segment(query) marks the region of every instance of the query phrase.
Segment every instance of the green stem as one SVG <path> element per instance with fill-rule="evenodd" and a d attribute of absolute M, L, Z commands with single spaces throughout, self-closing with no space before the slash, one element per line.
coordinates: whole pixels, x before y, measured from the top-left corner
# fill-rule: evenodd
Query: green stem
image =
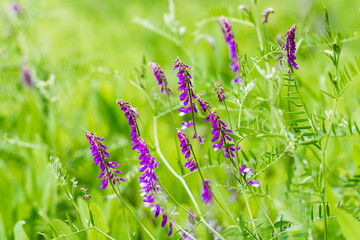
<path fill-rule="evenodd" d="M 256 229 L 256 227 L 253 216 L 252 215 L 252 214 L 248 200 L 245 189 L 244 188 L 242 184 L 239 184 L 241 187 L 246 205 L 249 215 L 251 222 L 252 222 L 253 230 L 257 239 L 259 239 Z"/>
<path fill-rule="evenodd" d="M 324 145 L 322 149 L 322 161 L 323 181 L 322 200 L 322 202 L 324 214 L 324 239 L 327 240 L 328 236 L 327 235 L 327 220 L 326 201 L 326 195 L 325 197 L 326 191 L 326 150 L 328 143 L 328 141 L 335 114 L 338 98 L 334 99 L 334 104 L 332 112 L 332 114 L 328 128 L 328 130 L 325 136 L 325 140 Z"/>
<path fill-rule="evenodd" d="M 179 175 L 176 172 L 171 166 L 166 159 L 162 153 L 160 147 L 157 134 L 157 119 L 158 118 L 154 117 L 154 137 L 156 150 L 158 154 L 162 161 L 171 173 L 181 182 L 189 196 L 194 205 L 195 208 L 199 215 L 200 214 L 201 216 L 201 211 L 196 201 L 185 180 Z"/>
<path fill-rule="evenodd" d="M 180 160 L 181 158 L 177 142 L 176 137 L 176 131 L 174 118 L 172 108 L 172 106 L 169 95 L 167 94 L 168 101 L 170 109 L 172 123 L 173 131 L 174 142 L 175 144 L 178 157 L 177 161 L 181 172 L 181 175 L 185 175 L 183 174 L 185 173 L 182 165 Z"/>
<path fill-rule="evenodd" d="M 225 240 L 225 238 L 224 238 L 212 227 L 207 223 L 203 217 L 201 217 L 201 221 L 208 229 L 212 231 L 212 233 L 213 233 L 219 237 L 219 239 Z"/>

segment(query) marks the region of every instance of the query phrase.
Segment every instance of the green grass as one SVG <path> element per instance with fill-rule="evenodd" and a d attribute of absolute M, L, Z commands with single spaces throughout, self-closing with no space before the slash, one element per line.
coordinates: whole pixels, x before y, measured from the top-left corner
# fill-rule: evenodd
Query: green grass
<path fill-rule="evenodd" d="M 254 169 L 262 185 L 251 193 L 248 187 L 245 192 L 258 233 L 264 240 L 276 235 L 265 213 L 281 234 L 279 239 L 324 239 L 324 204 L 329 210 L 326 226 L 328 239 L 356 239 L 359 222 L 360 127 L 359 60 L 360 45 L 358 26 L 359 2 L 353 0 L 337 1 L 258 1 L 257 6 L 250 1 L 241 2 L 249 7 L 255 23 L 246 13 L 237 9 L 239 1 L 175 1 L 175 20 L 170 22 L 169 1 L 98 1 L 90 0 L 68 1 L 19 1 L 20 13 L 16 14 L 11 8 L 12 1 L 4 0 L 0 5 L 0 239 L 45 239 L 41 232 L 51 239 L 83 229 L 89 229 L 65 239 L 107 239 L 97 229 L 116 239 L 128 239 L 122 204 L 109 186 L 106 190 L 100 189 L 99 170 L 93 162 L 84 128 L 102 137 L 111 155 L 110 159 L 118 162 L 127 182 L 120 185 L 121 196 L 156 239 L 167 239 L 167 227 L 163 229 L 148 208 L 144 208 L 139 192 L 138 154 L 131 150 L 130 127 L 115 99 L 123 99 L 133 104 L 140 116 L 139 127 L 153 154 L 160 163 L 157 173 L 162 184 L 182 206 L 195 212 L 194 206 L 178 179 L 171 174 L 162 161 L 155 148 L 154 115 L 157 122 L 157 135 L 162 153 L 176 172 L 180 174 L 167 99 L 159 90 L 148 63 L 153 60 L 163 67 L 173 93 L 171 101 L 174 108 L 179 106 L 176 71 L 172 70 L 177 55 L 191 67 L 196 94 L 203 94 L 225 122 L 229 122 L 224 106 L 219 103 L 212 87 L 216 81 L 224 86 L 231 121 L 241 145 L 239 161 Z M 198 172 L 190 173 L 186 168 L 184 177 L 201 209 L 209 219 L 215 219 L 223 228 L 220 233 L 226 239 L 250 239 L 248 231 L 253 231 L 242 188 L 226 170 L 229 166 L 222 153 L 212 151 L 210 124 L 204 122 L 206 114 L 200 113 L 196 118 L 199 135 L 206 137 L 205 156 L 218 189 L 214 194 L 226 200 L 236 196 L 227 206 L 237 220 L 239 229 L 215 202 L 209 207 L 203 204 L 200 197 L 202 185 Z M 229 67 L 229 54 L 219 24 L 212 18 L 222 16 L 230 17 L 244 72 L 247 77 L 241 89 L 230 82 L 234 77 Z M 294 72 L 295 81 L 288 81 L 287 64 L 284 57 L 282 67 L 277 59 L 285 53 L 277 44 L 294 23 L 296 24 L 297 62 L 300 69 Z M 130 213 L 126 211 L 127 224 L 133 239 L 147 239 L 147 235 Z M 57 179 L 50 158 L 58 157 L 63 169 L 67 171 L 68 179 L 62 185 Z M 323 51 L 332 49 L 338 32 L 338 43 L 343 42 L 337 66 Z M 35 87 L 29 87 L 21 82 L 21 64 L 29 68 Z M 89 188 L 91 197 L 89 203 L 96 229 L 87 224 L 90 218 L 87 202 L 82 199 L 81 187 Z M 195 231 L 196 238 L 208 239 L 212 237 L 204 224 L 199 224 Z M 267 24 L 261 24 L 261 12 L 267 6 L 275 9 Z M 324 3 L 329 14 L 331 38 L 325 39 Z M 178 206 L 176 221 L 181 227 L 185 225 L 187 214 Z M 174 110 L 176 128 L 189 117 L 180 118 Z M 265 44 L 265 51 L 261 51 L 256 25 Z M 213 45 L 202 38 L 195 42 L 196 38 L 205 35 L 213 38 Z M 169 196 L 167 207 L 171 211 L 176 204 Z M 326 161 L 326 185 L 324 181 L 322 164 Z M 72 189 L 72 177 L 78 180 L 78 188 Z M 194 143 L 195 152 L 200 160 L 199 146 Z M 240 107 L 237 101 L 241 103 L 240 127 L 238 123 Z M 339 77 L 332 83 L 329 75 Z M 176 233 L 171 236 L 177 240 L 180 236 Z M 209 175 L 203 164 L 205 177 Z M 72 201 L 66 193 L 71 193 Z"/>

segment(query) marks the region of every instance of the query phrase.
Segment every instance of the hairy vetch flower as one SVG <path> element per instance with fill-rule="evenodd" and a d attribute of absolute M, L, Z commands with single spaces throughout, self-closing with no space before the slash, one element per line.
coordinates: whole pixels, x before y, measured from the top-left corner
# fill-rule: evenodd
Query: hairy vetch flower
<path fill-rule="evenodd" d="M 12 4 L 12 8 L 15 13 L 19 13 L 20 11 L 20 10 L 19 6 L 17 2 L 13 2 Z"/>
<path fill-rule="evenodd" d="M 156 63 L 154 62 L 150 62 L 150 64 L 149 64 L 152 69 L 154 73 L 153 75 L 155 76 L 157 81 L 158 81 L 158 86 L 161 86 L 161 93 L 163 93 L 165 89 L 165 92 L 169 97 L 172 93 L 168 86 L 167 78 L 166 78 L 164 73 L 160 66 Z"/>
<path fill-rule="evenodd" d="M 203 183 L 202 181 L 203 186 L 201 195 L 202 199 L 206 205 L 210 204 L 213 196 L 212 197 L 212 192 L 213 192 L 210 186 L 210 181 L 205 179 Z"/>
<path fill-rule="evenodd" d="M 209 103 L 210 102 L 208 102 L 204 99 L 203 98 L 204 94 L 199 94 L 198 96 L 198 100 L 199 104 L 204 112 L 205 114 L 207 110 L 208 112 L 209 115 L 211 111 L 211 107 Z"/>
<path fill-rule="evenodd" d="M 245 179 L 248 175 L 249 176 L 253 174 L 253 169 L 245 167 L 247 166 L 245 165 L 242 166 L 244 167 L 239 167 L 239 169 L 241 173 L 244 177 Z M 252 186 L 255 187 L 259 187 L 260 185 L 260 181 L 252 181 L 249 179 L 247 179 L 248 183 Z"/>
<path fill-rule="evenodd" d="M 195 160 L 192 156 L 191 158 L 192 146 L 190 142 L 190 141 L 186 135 L 179 129 L 177 133 L 178 133 L 178 136 L 180 143 L 181 150 L 184 155 L 185 159 L 189 159 L 190 160 L 183 165 L 183 166 L 189 168 L 191 172 L 197 169 L 197 164 Z"/>
<path fill-rule="evenodd" d="M 215 111 L 210 114 L 209 114 L 207 119 L 205 120 L 207 121 L 211 121 L 211 126 L 213 137 L 212 142 L 215 142 L 219 140 L 219 142 L 214 144 L 213 145 L 214 150 L 216 151 L 220 149 L 223 149 L 225 157 L 228 159 L 230 159 L 233 165 L 236 166 L 235 162 L 233 160 L 236 156 L 236 151 L 240 149 L 240 147 L 238 146 L 228 146 L 224 147 L 224 145 L 228 145 L 228 141 L 233 141 L 233 139 L 227 134 L 232 132 L 231 131 L 231 130 L 227 128 L 227 124 L 222 121 L 222 120 Z"/>
<path fill-rule="evenodd" d="M 193 126 L 193 121 L 190 120 L 188 123 L 184 121 L 182 123 L 181 121 L 182 128 L 180 129 L 184 129 L 182 130 L 189 128 L 191 126 Z"/>
<path fill-rule="evenodd" d="M 197 110 L 195 104 L 192 100 L 197 98 L 193 92 L 193 86 L 191 81 L 191 77 L 192 78 L 187 69 L 190 69 L 191 67 L 186 65 L 177 57 L 175 61 L 175 65 L 173 69 L 179 69 L 177 74 L 178 80 L 179 78 L 178 84 L 180 85 L 178 88 L 179 91 L 184 91 L 180 95 L 180 100 L 185 102 L 183 103 L 184 107 L 179 108 L 180 114 L 178 115 L 182 116 L 186 114 L 191 112 L 193 110 L 196 114 Z"/>
<path fill-rule="evenodd" d="M 95 135 L 95 134 L 91 132 L 86 132 L 86 136 L 89 141 L 90 145 L 90 149 L 92 152 L 93 157 L 94 155 L 94 162 L 96 165 L 100 164 L 101 173 L 99 174 L 98 178 L 104 178 L 101 182 L 101 188 L 104 189 L 108 186 L 109 177 L 112 182 L 114 186 L 116 183 L 120 183 L 120 181 L 125 181 L 125 179 L 118 176 L 116 175 L 121 174 L 121 171 L 115 169 L 120 165 L 115 162 L 109 162 L 107 158 L 111 155 L 106 151 L 107 147 L 100 142 L 104 140 L 104 138 L 100 138 Z"/>
<path fill-rule="evenodd" d="M 295 62 L 296 57 L 295 56 L 296 46 L 295 41 L 295 37 L 296 25 L 293 25 L 289 31 L 287 32 L 285 36 L 287 37 L 286 40 L 286 44 L 284 48 L 287 52 L 287 60 L 291 66 L 292 65 L 297 71 L 298 69 L 297 65 Z M 290 74 L 290 70 L 289 68 L 289 72 Z"/>
<path fill-rule="evenodd" d="M 171 236 L 173 229 L 172 223 L 170 220 L 168 221 L 168 217 L 164 210 L 160 205 L 159 199 L 166 201 L 167 195 L 161 193 L 162 187 L 158 185 L 158 180 L 156 176 L 155 169 L 158 168 L 159 163 L 151 154 L 149 149 L 146 144 L 145 140 L 141 138 L 140 133 L 137 126 L 135 110 L 132 108 L 131 104 L 122 100 L 117 100 L 116 103 L 120 105 L 122 110 L 125 112 L 125 117 L 129 120 L 129 124 L 131 128 L 131 134 L 130 134 L 133 146 L 132 149 L 137 151 L 140 155 L 139 157 L 141 168 L 138 170 L 143 173 L 139 178 L 140 186 L 141 187 L 140 194 L 143 198 L 144 206 L 147 207 L 151 207 L 151 212 L 154 213 L 156 219 L 161 213 L 162 217 L 161 227 L 165 226 L 167 222 L 169 222 L 169 231 L 168 235 Z"/>
<path fill-rule="evenodd" d="M 221 84 L 220 84 L 216 82 L 213 87 L 214 87 L 216 92 L 218 96 L 219 102 L 221 102 L 222 103 L 225 99 L 225 94 Z"/>
<path fill-rule="evenodd" d="M 225 17 L 221 17 L 220 20 L 220 25 L 224 35 L 224 37 L 229 49 L 230 58 L 232 61 L 230 64 L 233 73 L 237 73 L 239 69 L 239 62 L 236 47 L 236 43 L 234 37 L 234 35 L 232 31 L 231 26 L 229 22 Z M 242 83 L 242 79 L 239 75 L 234 79 L 234 83 Z"/>

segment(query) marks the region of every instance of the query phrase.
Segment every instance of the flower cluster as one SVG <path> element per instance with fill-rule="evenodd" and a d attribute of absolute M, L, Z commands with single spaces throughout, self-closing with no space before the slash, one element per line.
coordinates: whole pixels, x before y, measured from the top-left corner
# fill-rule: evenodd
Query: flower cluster
<path fill-rule="evenodd" d="M 217 143 L 213 144 L 213 147 L 215 151 L 222 149 L 224 150 L 224 154 L 226 158 L 231 160 L 234 166 L 236 166 L 235 162 L 232 159 L 237 156 L 235 152 L 241 148 L 238 146 L 232 146 L 222 147 L 227 144 L 227 141 L 233 141 L 233 139 L 227 134 L 232 132 L 231 131 L 231 130 L 227 128 L 227 124 L 223 122 L 221 118 L 218 116 L 216 112 L 213 112 L 208 115 L 208 117 L 205 121 L 211 121 L 211 126 L 213 137 L 211 141 L 214 142 L 218 141 L 219 139 L 221 140 Z"/>
<path fill-rule="evenodd" d="M 214 87 L 216 92 L 218 96 L 219 102 L 222 103 L 225 99 L 225 94 L 221 84 L 220 84 L 216 82 L 213 87 Z"/>
<path fill-rule="evenodd" d="M 89 140 L 90 148 L 94 157 L 94 162 L 96 165 L 100 164 L 101 173 L 99 174 L 98 178 L 104 178 L 101 182 L 101 188 L 104 189 L 108 186 L 109 177 L 111 182 L 115 185 L 116 183 L 120 183 L 120 181 L 125 181 L 125 179 L 124 178 L 120 178 L 117 174 L 121 174 L 121 171 L 115 169 L 120 165 L 115 162 L 109 162 L 107 158 L 111 155 L 106 151 L 107 147 L 100 142 L 104 140 L 104 138 L 100 138 L 95 135 L 95 134 L 91 132 L 87 132 L 86 135 L 87 139 Z"/>
<path fill-rule="evenodd" d="M 158 81 L 158 86 L 161 86 L 161 93 L 163 93 L 165 89 L 165 93 L 166 93 L 169 97 L 172 93 L 168 86 L 167 78 L 166 78 L 164 73 L 160 66 L 156 63 L 154 62 L 150 62 L 150 64 L 149 64 L 152 69 L 154 73 L 153 75 L 155 76 L 157 81 Z"/>
<path fill-rule="evenodd" d="M 192 108 L 196 114 L 197 110 L 195 106 L 195 103 L 192 102 L 192 99 L 196 99 L 196 97 L 194 93 L 193 92 L 193 86 L 191 81 L 191 77 L 192 78 L 187 69 L 190 69 L 191 67 L 186 65 L 177 57 L 175 61 L 175 65 L 173 69 L 179 69 L 177 75 L 179 79 L 178 83 L 179 85 L 178 90 L 183 92 L 180 96 L 180 100 L 183 101 L 184 107 L 179 108 L 180 114 L 178 115 L 182 116 L 186 114 L 191 112 Z"/>
<path fill-rule="evenodd" d="M 201 195 L 202 199 L 206 205 L 210 204 L 213 196 L 212 197 L 212 192 L 213 192 L 210 186 L 210 181 L 205 179 L 202 183 L 203 183 L 203 186 Z"/>
<path fill-rule="evenodd" d="M 285 36 L 287 37 L 286 42 L 286 44 L 283 49 L 287 51 L 287 60 L 291 66 L 292 65 L 297 71 L 298 69 L 297 65 L 295 62 L 296 57 L 295 56 L 296 46 L 295 41 L 295 37 L 296 25 L 293 25 L 289 31 L 287 32 Z M 289 68 L 289 72 L 290 74 L 290 70 Z"/>
<path fill-rule="evenodd" d="M 228 46 L 230 55 L 230 59 L 233 61 L 230 64 L 233 73 L 237 73 L 239 69 L 239 62 L 237 54 L 236 45 L 233 33 L 229 22 L 225 17 L 221 17 L 220 19 L 221 23 L 220 23 L 225 39 L 226 42 Z M 238 74 L 234 80 L 234 83 L 238 83 L 242 84 L 242 80 L 240 76 Z"/>
<path fill-rule="evenodd" d="M 150 212 L 154 213 L 155 219 L 161 214 L 163 218 L 162 220 L 161 227 L 164 227 L 168 221 L 168 217 L 164 210 L 160 205 L 159 198 L 166 200 L 167 196 L 161 193 L 162 187 L 158 185 L 158 180 L 156 176 L 155 169 L 158 168 L 159 163 L 151 154 L 148 148 L 144 139 L 140 135 L 136 122 L 136 116 L 135 111 L 132 107 L 131 104 L 122 100 L 117 100 L 117 104 L 121 105 L 121 110 L 125 111 L 125 117 L 129 120 L 129 124 L 132 130 L 130 134 L 133 146 L 132 149 L 137 151 L 140 155 L 139 158 L 141 167 L 138 171 L 143 172 L 139 179 L 141 189 L 140 191 L 143 198 L 144 206 L 147 207 L 152 207 Z M 173 227 L 172 222 L 169 220 L 169 231 L 168 236 L 172 235 Z"/>
<path fill-rule="evenodd" d="M 246 168 L 246 165 L 243 165 L 243 168 L 239 167 L 239 169 L 241 173 L 246 179 L 246 176 L 252 175 L 253 173 L 253 169 L 249 168 Z M 252 186 L 255 187 L 259 187 L 260 185 L 260 181 L 252 181 L 249 179 L 247 179 L 248 183 Z"/>
<path fill-rule="evenodd" d="M 189 168 L 191 173 L 193 171 L 198 167 L 195 159 L 191 157 L 192 146 L 191 145 L 190 141 L 186 135 L 179 129 L 177 133 L 178 133 L 178 136 L 180 143 L 181 150 L 184 155 L 185 159 L 189 159 L 190 160 L 183 165 L 183 166 Z"/>
<path fill-rule="evenodd" d="M 207 103 L 207 101 L 203 99 L 204 94 L 200 94 L 199 96 L 198 94 L 198 100 L 199 104 L 204 112 L 205 114 L 207 110 L 208 112 L 209 115 L 211 111 L 211 107 L 210 105 L 208 101 Z"/>

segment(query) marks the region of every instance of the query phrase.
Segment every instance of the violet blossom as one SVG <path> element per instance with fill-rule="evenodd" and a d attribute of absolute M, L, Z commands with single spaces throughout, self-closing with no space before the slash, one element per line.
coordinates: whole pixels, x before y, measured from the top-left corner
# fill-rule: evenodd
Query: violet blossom
<path fill-rule="evenodd" d="M 288 63 L 292 66 L 297 70 L 298 70 L 297 64 L 295 62 L 296 57 L 295 56 L 296 46 L 295 41 L 295 37 L 296 25 L 293 25 L 289 31 L 287 32 L 285 36 L 287 37 L 286 40 L 286 44 L 283 49 L 287 51 L 287 59 Z M 289 68 L 289 72 L 290 74 L 290 70 Z"/>
<path fill-rule="evenodd" d="M 20 11 L 20 10 L 19 6 L 17 2 L 13 2 L 12 4 L 12 8 L 15 13 L 19 13 Z"/>
<path fill-rule="evenodd" d="M 120 105 L 122 110 L 125 112 L 125 117 L 129 120 L 129 124 L 131 128 L 131 134 L 130 134 L 133 146 L 132 149 L 137 151 L 140 155 L 139 157 L 141 168 L 138 170 L 143 173 L 139 179 L 141 189 L 140 191 L 143 198 L 144 206 L 147 207 L 151 207 L 151 212 L 154 213 L 156 219 L 161 213 L 162 217 L 161 227 L 165 226 L 168 221 L 169 223 L 169 231 L 168 236 L 172 235 L 173 228 L 172 221 L 168 220 L 168 216 L 165 211 L 160 205 L 159 198 L 166 201 L 167 195 L 161 193 L 162 187 L 158 185 L 158 178 L 157 180 L 155 169 L 158 168 L 159 163 L 151 154 L 149 149 L 146 144 L 145 140 L 140 135 L 136 121 L 136 114 L 134 109 L 131 104 L 122 100 L 117 100 L 116 103 Z"/>
<path fill-rule="evenodd" d="M 225 99 L 225 94 L 221 84 L 220 84 L 216 82 L 213 87 L 214 87 L 215 90 L 218 96 L 219 102 L 221 102 L 222 103 Z"/>
<path fill-rule="evenodd" d="M 169 97 L 172 93 L 168 86 L 167 78 L 166 78 L 164 73 L 160 66 L 156 63 L 154 62 L 150 62 L 150 64 L 149 64 L 152 69 L 154 73 L 153 75 L 155 76 L 157 81 L 158 81 L 158 86 L 161 86 L 161 93 L 163 93 L 165 89 L 165 93 L 166 93 Z"/>
<path fill-rule="evenodd" d="M 220 25 L 224 35 L 224 37 L 229 49 L 230 58 L 232 61 L 230 64 L 233 73 L 238 73 L 239 69 L 239 62 L 237 53 L 236 44 L 234 37 L 234 35 L 229 22 L 226 18 L 222 16 L 220 19 L 221 22 Z M 237 75 L 234 80 L 233 80 L 235 84 L 240 83 L 238 84 L 242 84 L 243 81 L 239 75 Z"/>
<path fill-rule="evenodd" d="M 193 126 L 193 121 L 190 120 L 188 123 L 184 121 L 182 123 L 181 121 L 182 129 L 181 127 L 182 130 L 187 129 L 191 126 Z"/>
<path fill-rule="evenodd" d="M 188 160 L 183 166 L 188 168 L 190 171 L 191 172 L 198 168 L 196 160 L 192 157 L 191 156 L 192 150 L 192 146 L 190 141 L 186 135 L 179 129 L 177 133 L 178 133 L 178 137 L 180 142 L 181 151 L 183 155 L 184 154 L 185 159 Z"/>
<path fill-rule="evenodd" d="M 111 181 L 114 186 L 116 183 L 120 183 L 120 181 L 125 181 L 125 179 L 118 176 L 116 175 L 121 174 L 121 171 L 115 169 L 120 165 L 115 162 L 109 162 L 107 158 L 111 155 L 106 151 L 107 147 L 101 143 L 104 139 L 105 138 L 100 138 L 95 135 L 95 134 L 91 132 L 86 132 L 86 136 L 89 141 L 90 145 L 90 149 L 92 152 L 93 157 L 94 155 L 94 163 L 97 165 L 101 164 L 100 165 L 101 172 L 98 177 L 99 178 L 104 178 L 101 182 L 101 188 L 104 189 L 108 186 L 109 176 Z"/>
<path fill-rule="evenodd" d="M 202 183 L 203 184 L 202 191 L 201 195 L 202 199 L 206 205 L 210 204 L 213 196 L 212 197 L 212 192 L 213 192 L 210 186 L 210 181 L 205 179 Z"/>
<path fill-rule="evenodd" d="M 245 165 L 242 166 L 244 167 L 239 167 L 240 172 L 244 177 L 246 180 L 246 177 L 252 175 L 253 173 L 253 169 L 245 167 L 247 166 Z M 252 181 L 249 179 L 247 179 L 248 183 L 252 186 L 255 187 L 259 187 L 260 185 L 260 181 Z"/>
<path fill-rule="evenodd" d="M 193 85 L 191 81 L 191 77 L 192 78 L 187 69 L 191 69 L 191 67 L 186 65 L 177 57 L 175 61 L 175 65 L 173 69 L 179 69 L 177 75 L 179 79 L 178 84 L 180 85 L 178 88 L 179 91 L 183 91 L 180 95 L 180 101 L 184 101 L 184 107 L 179 108 L 180 114 L 178 115 L 182 116 L 186 114 L 191 112 L 193 110 L 196 114 L 197 110 L 195 106 L 195 102 L 194 104 L 192 100 L 197 98 L 193 92 Z"/>

